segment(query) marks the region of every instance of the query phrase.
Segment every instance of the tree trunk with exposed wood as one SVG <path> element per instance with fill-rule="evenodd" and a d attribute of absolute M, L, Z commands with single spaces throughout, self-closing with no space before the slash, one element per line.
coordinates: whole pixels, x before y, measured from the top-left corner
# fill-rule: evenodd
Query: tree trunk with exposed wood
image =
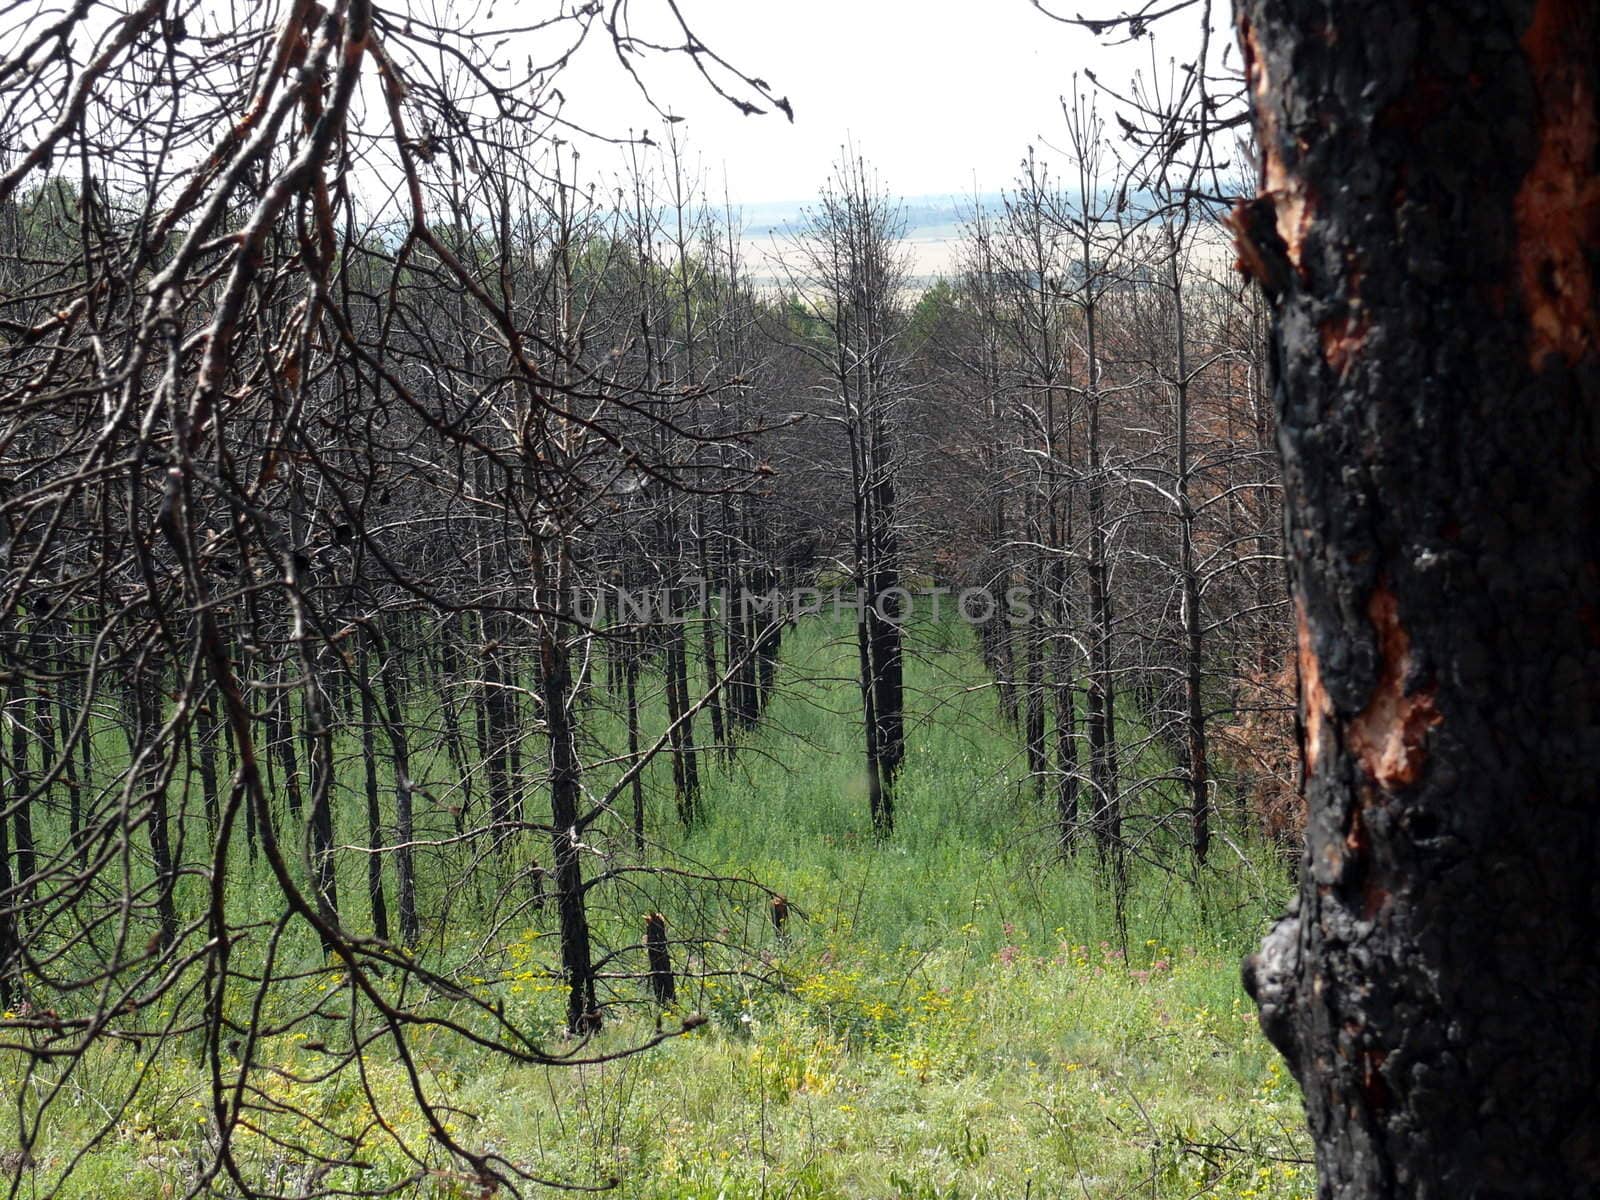
<path fill-rule="evenodd" d="M 1242 260 L 1276 302 L 1274 346 L 1298 635 L 1308 826 L 1299 900 L 1245 967 L 1266 1030 L 1303 1084 L 1324 1197 L 1592 1196 L 1600 1192 L 1600 823 L 1594 780 L 1600 761 L 1600 229 L 1600 5 L 1566 0 L 1326 7 L 1248 0 L 1238 10 L 1264 168 L 1262 195 L 1235 215 Z"/>

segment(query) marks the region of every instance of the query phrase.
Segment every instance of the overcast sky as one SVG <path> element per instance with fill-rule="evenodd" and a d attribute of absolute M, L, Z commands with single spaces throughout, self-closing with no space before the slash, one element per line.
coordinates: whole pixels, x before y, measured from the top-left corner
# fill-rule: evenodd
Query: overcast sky
<path fill-rule="evenodd" d="M 876 166 L 886 188 L 900 195 L 964 195 L 1008 186 L 1030 142 L 1055 159 L 1044 145 L 1064 142 L 1060 101 L 1087 66 L 1105 83 L 1123 85 L 1137 67 L 1150 73 L 1151 43 L 1108 48 L 1084 31 L 1048 19 L 1027 0 L 680 0 L 680 7 L 696 32 L 719 53 L 789 97 L 796 113 L 793 125 L 778 114 L 744 118 L 690 73 L 660 62 L 643 64 L 657 102 L 686 118 L 683 126 L 715 192 L 725 169 L 735 203 L 805 199 L 814 194 L 847 137 Z M 617 131 L 643 126 L 659 137 L 663 126 L 607 54 L 593 54 L 562 78 L 570 113 Z M 1163 29 L 1155 62 L 1164 75 L 1172 57 L 1197 43 L 1198 24 L 1181 13 L 1182 28 Z M 1087 0 L 1065 0 L 1060 8 L 1094 11 Z"/>

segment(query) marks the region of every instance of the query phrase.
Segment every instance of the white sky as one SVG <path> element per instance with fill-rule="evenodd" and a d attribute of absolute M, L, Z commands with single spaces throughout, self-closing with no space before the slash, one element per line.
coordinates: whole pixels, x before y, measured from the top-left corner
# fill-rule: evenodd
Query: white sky
<path fill-rule="evenodd" d="M 685 18 L 707 44 L 750 74 L 765 79 L 795 106 L 794 125 L 778 113 L 744 118 L 689 71 L 658 60 L 639 64 L 659 104 L 684 117 L 691 154 L 699 158 L 715 193 L 725 170 L 734 203 L 808 199 L 814 195 L 847 137 L 877 170 L 887 190 L 903 196 L 964 195 L 1009 186 L 1030 142 L 1058 163 L 1062 156 L 1044 147 L 1065 142 L 1060 100 L 1087 66 L 1106 84 L 1123 88 L 1135 69 L 1151 70 L 1150 43 L 1107 48 L 1086 32 L 1051 20 L 1025 0 L 679 0 Z M 575 62 L 561 82 L 571 116 L 615 132 L 644 127 L 659 140 L 664 128 L 608 53 Z M 1156 51 L 1163 76 L 1173 55 L 1198 44 L 1198 21 L 1180 13 L 1181 27 L 1165 22 Z M 1060 11 L 1095 11 L 1093 0 L 1056 0 Z M 1219 13 L 1215 37 L 1233 36 Z"/>
<path fill-rule="evenodd" d="M 1092 92 L 1085 67 L 1107 85 L 1124 91 L 1134 71 L 1168 77 L 1174 57 L 1193 58 L 1202 7 L 1214 8 L 1214 57 L 1232 36 L 1222 0 L 1180 12 L 1160 25 L 1153 55 L 1151 41 L 1108 46 L 1084 30 L 1051 19 L 1026 0 L 676 0 L 680 11 L 702 41 L 750 75 L 762 77 L 794 106 L 793 124 L 777 112 L 745 118 L 710 89 L 682 54 L 646 56 L 633 60 L 658 104 L 682 116 L 689 157 L 713 202 L 721 198 L 724 176 L 734 205 L 812 200 L 847 140 L 872 165 L 884 187 L 895 196 L 965 197 L 1010 186 L 1030 144 L 1060 169 L 1065 132 L 1060 99 L 1075 88 Z M 557 80 L 570 119 L 613 136 L 644 130 L 661 142 L 666 127 L 616 60 L 604 30 L 598 27 Z M 582 8 L 586 0 L 397 0 L 391 7 L 471 31 L 524 26 Z M 280 21 L 289 0 L 188 0 L 185 8 L 216 28 Z M 668 25 L 669 0 L 624 0 L 638 35 L 676 42 L 682 35 Z M 497 60 L 522 61 L 529 49 L 570 49 L 562 21 L 555 44 L 504 37 L 491 53 Z M 595 145 L 584 149 L 583 174 L 602 180 L 622 167 L 623 151 Z M 1101 15 L 1125 8 L 1125 0 L 1046 0 L 1055 10 Z M 44 0 L 34 17 L 60 12 L 68 0 Z M 137 0 L 106 0 L 108 12 L 131 7 Z M 1102 95 L 1099 106 L 1108 123 L 1115 103 Z"/>

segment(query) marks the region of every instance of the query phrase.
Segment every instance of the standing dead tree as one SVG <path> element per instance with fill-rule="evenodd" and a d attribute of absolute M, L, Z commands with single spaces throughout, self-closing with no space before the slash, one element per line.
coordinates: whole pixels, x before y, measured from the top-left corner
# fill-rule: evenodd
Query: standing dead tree
<path fill-rule="evenodd" d="M 818 367 L 829 395 L 825 418 L 842 430 L 846 444 L 852 513 L 847 575 L 856 593 L 858 655 L 869 809 L 875 831 L 890 834 L 894 825 L 894 782 L 905 753 L 902 625 L 909 604 L 901 585 L 900 529 L 897 514 L 896 410 L 903 396 L 905 263 L 897 245 L 904 222 L 861 158 L 846 158 L 839 163 L 797 238 L 794 288 L 825 336 L 800 343 Z"/>

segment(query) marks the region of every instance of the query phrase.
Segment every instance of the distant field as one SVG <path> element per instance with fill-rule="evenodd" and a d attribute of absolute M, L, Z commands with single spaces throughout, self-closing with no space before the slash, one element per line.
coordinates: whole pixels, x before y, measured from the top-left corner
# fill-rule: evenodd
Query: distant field
<path fill-rule="evenodd" d="M 901 202 L 905 225 L 904 245 L 908 254 L 913 283 L 919 288 L 954 272 L 964 222 L 973 209 L 973 197 L 914 197 Z M 781 201 L 746 206 L 739 211 L 744 223 L 744 257 L 759 286 L 776 287 L 787 282 L 781 262 L 791 258 L 790 245 L 812 201 Z M 981 197 L 981 202 L 992 207 L 1000 202 L 997 195 Z"/>
<path fill-rule="evenodd" d="M 905 221 L 903 247 L 908 259 L 912 286 L 919 290 L 941 277 L 952 277 L 960 268 L 961 245 L 974 204 L 973 198 L 916 197 L 905 201 L 902 211 Z M 741 211 L 745 224 L 743 248 L 745 261 L 759 287 L 782 287 L 789 281 L 784 264 L 799 267 L 791 246 L 808 202 L 787 201 L 749 206 Z M 1230 233 L 1219 227 L 1210 227 L 1204 236 L 1195 239 L 1189 258 L 1190 270 L 1231 280 L 1234 254 Z M 978 198 L 991 214 L 1001 208 L 1001 199 L 997 193 Z"/>

